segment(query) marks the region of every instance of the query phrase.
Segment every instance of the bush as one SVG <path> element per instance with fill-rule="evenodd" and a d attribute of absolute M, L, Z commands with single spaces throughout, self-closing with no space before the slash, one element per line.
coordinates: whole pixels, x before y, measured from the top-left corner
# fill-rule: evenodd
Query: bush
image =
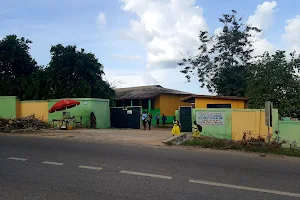
<path fill-rule="evenodd" d="M 244 139 L 239 141 L 236 141 L 221 139 L 214 138 L 212 137 L 203 136 L 199 138 L 194 138 L 186 141 L 182 143 L 182 145 L 187 146 L 193 146 L 205 148 L 222 149 L 226 150 L 227 149 L 237 150 L 242 151 L 252 152 L 271 153 L 281 155 L 293 156 L 300 157 L 300 150 L 296 148 L 291 148 L 289 149 L 285 148 L 281 148 L 284 141 L 280 142 L 282 143 L 274 141 L 269 144 L 265 142 L 264 138 L 261 137 L 255 138 Z"/>

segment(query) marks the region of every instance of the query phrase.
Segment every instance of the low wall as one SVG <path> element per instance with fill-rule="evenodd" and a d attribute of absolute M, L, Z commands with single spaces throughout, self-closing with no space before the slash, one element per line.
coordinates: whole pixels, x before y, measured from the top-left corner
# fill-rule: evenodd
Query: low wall
<path fill-rule="evenodd" d="M 27 117 L 28 116 L 33 115 L 37 118 L 46 122 L 52 122 L 52 119 L 62 119 L 62 115 L 63 111 L 52 113 L 48 113 L 48 111 L 59 99 L 50 100 L 42 101 L 18 101 L 17 97 L 11 96 L 4 96 L 0 98 L 0 117 L 5 118 Z M 81 115 L 83 119 L 83 127 L 90 127 L 90 113 L 94 111 L 97 121 L 97 128 L 110 128 L 110 111 L 109 106 L 110 102 L 106 99 L 86 98 L 76 98 L 73 100 L 78 100 L 81 104 L 73 108 L 66 110 L 71 113 L 69 114 L 76 117 L 76 121 L 80 121 Z"/>
<path fill-rule="evenodd" d="M 232 139 L 235 140 L 241 140 L 243 137 L 244 133 L 246 133 L 248 138 L 249 137 L 253 137 L 257 138 L 259 136 L 265 138 L 267 141 L 268 132 L 268 128 L 265 124 L 265 110 L 263 109 L 235 109 L 233 110 L 232 111 Z M 270 134 L 273 134 L 275 130 L 278 130 L 278 110 L 274 108 L 273 113 L 273 117 L 272 121 L 273 125 L 270 129 Z"/>
<path fill-rule="evenodd" d="M 232 119 L 231 114 L 232 110 L 226 109 L 192 109 L 192 125 L 194 121 L 195 121 L 203 127 L 202 135 L 211 136 L 218 138 L 231 140 L 232 138 Z M 223 116 L 222 123 L 216 124 L 205 124 L 200 122 L 199 115 L 197 119 L 197 115 L 201 114 L 202 115 L 208 115 L 211 113 L 222 113 Z"/>
<path fill-rule="evenodd" d="M 223 139 L 242 140 L 244 133 L 248 133 L 247 136 L 250 137 L 256 137 L 260 136 L 267 139 L 268 133 L 268 129 L 265 123 L 265 111 L 258 109 L 192 109 L 192 125 L 194 121 L 195 121 L 203 127 L 202 135 L 211 136 Z M 273 113 L 273 117 L 272 119 L 273 127 L 270 128 L 270 133 L 274 135 L 274 133 L 278 128 L 278 110 L 274 108 Z M 174 115 L 179 115 L 176 111 Z"/>
<path fill-rule="evenodd" d="M 87 128 L 90 127 L 90 113 L 93 112 L 95 113 L 97 125 L 95 126 L 98 128 L 109 128 L 110 126 L 110 117 L 109 100 L 104 99 L 84 98 L 72 98 L 75 100 L 79 101 L 80 105 L 77 106 L 67 110 L 66 112 L 70 112 L 70 116 L 75 116 L 77 122 L 78 121 L 79 121 L 81 116 L 82 116 L 82 120 L 83 126 Z M 54 119 L 61 119 L 63 111 L 57 111 L 59 112 L 49 113 L 48 117 L 48 121 L 50 122 Z M 57 100 L 50 100 L 49 99 L 47 111 L 48 110 L 60 99 L 55 99 Z"/>
<path fill-rule="evenodd" d="M 15 118 L 19 116 L 17 116 L 18 110 L 18 101 L 17 97 L 13 96 L 2 96 L 4 97 L 0 97 L 0 117 L 3 118 Z"/>
<path fill-rule="evenodd" d="M 300 146 L 300 121 L 279 121 L 279 126 L 278 124 L 279 130 L 279 136 L 281 140 L 286 140 L 290 143 L 295 142 Z"/>
<path fill-rule="evenodd" d="M 19 116 L 22 117 L 26 117 L 31 115 L 35 115 L 36 118 L 46 122 L 48 121 L 48 101 L 21 101 L 20 104 L 20 112 Z"/>

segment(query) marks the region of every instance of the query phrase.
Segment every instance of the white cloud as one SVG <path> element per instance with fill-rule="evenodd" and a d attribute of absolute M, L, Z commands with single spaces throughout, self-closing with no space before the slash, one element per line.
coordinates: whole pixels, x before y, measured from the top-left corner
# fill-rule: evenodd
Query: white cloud
<path fill-rule="evenodd" d="M 262 4 L 259 4 L 253 15 L 249 16 L 247 23 L 248 24 L 252 26 L 254 26 L 260 29 L 262 29 L 262 32 L 253 34 L 253 38 L 252 39 L 254 47 L 254 50 L 253 55 L 260 55 L 266 51 L 270 52 L 271 53 L 275 52 L 275 48 L 273 44 L 271 44 L 268 40 L 263 37 L 264 31 L 266 30 L 273 25 L 274 19 L 274 14 L 276 11 L 275 9 L 277 5 L 277 1 L 268 2 L 270 1 L 266 1 Z"/>
<path fill-rule="evenodd" d="M 125 32 L 127 38 L 134 39 L 141 42 L 145 45 L 147 53 L 147 64 L 144 71 L 132 74 L 125 75 L 119 72 L 106 74 L 108 79 L 112 81 L 116 80 L 120 81 L 119 87 L 139 86 L 140 85 L 159 84 L 164 87 L 197 93 L 207 93 L 206 89 L 200 89 L 196 79 L 193 83 L 187 84 L 184 76 L 177 67 L 183 56 L 182 54 L 190 51 L 195 52 L 199 45 L 198 35 L 200 30 L 209 30 L 204 18 L 202 8 L 196 5 L 196 0 L 163 0 L 159 1 L 155 0 L 120 0 L 122 3 L 122 10 L 135 14 L 137 18 L 129 22 L 130 29 Z"/>
<path fill-rule="evenodd" d="M 106 14 L 102 12 L 100 12 L 98 16 L 98 23 L 100 26 L 105 25 L 106 25 Z"/>
<path fill-rule="evenodd" d="M 121 69 L 115 70 L 110 70 L 109 67 L 106 71 L 106 72 L 105 76 L 110 83 L 118 83 L 117 86 L 118 88 L 123 87 L 128 87 L 141 86 L 145 85 L 158 84 L 156 80 L 151 77 L 151 73 L 150 75 L 147 71 L 143 73 L 142 71 L 138 70 L 134 70 L 134 69 L 129 71 L 124 69 L 122 71 Z"/>
<path fill-rule="evenodd" d="M 283 37 L 283 40 L 288 43 L 289 47 L 290 46 L 288 50 L 292 51 L 295 50 L 299 53 L 300 53 L 300 34 L 299 36 L 300 28 L 300 15 L 298 15 L 294 18 L 290 19 L 286 21 L 287 24 L 284 29 L 285 29 L 285 32 L 282 37 Z"/>
<path fill-rule="evenodd" d="M 113 54 L 112 57 L 116 59 L 123 60 L 138 60 L 142 58 L 138 55 L 127 55 L 117 54 Z"/>
<path fill-rule="evenodd" d="M 128 34 L 132 37 L 144 42 L 147 50 L 147 68 L 150 70 L 161 68 L 176 68 L 178 63 L 181 59 L 184 52 L 196 50 L 199 44 L 198 37 L 199 30 L 207 30 L 208 28 L 204 17 L 202 16 L 203 12 L 201 8 L 196 5 L 196 0 L 164 0 L 160 1 L 152 0 L 120 0 L 123 4 L 123 10 L 136 14 L 137 18 L 138 19 L 130 21 L 130 31 Z"/>
<path fill-rule="evenodd" d="M 160 69 L 149 71 L 142 71 L 134 73 L 127 73 L 124 71 L 113 71 L 108 68 L 105 76 L 109 81 L 111 83 L 118 88 L 129 87 L 148 85 L 158 84 L 164 87 L 179 90 L 193 93 L 198 94 L 209 94 L 206 89 L 200 88 L 200 84 L 196 79 L 192 78 L 190 83 L 186 83 L 186 79 L 182 73 L 180 73 L 178 69 L 170 68 Z"/>
<path fill-rule="evenodd" d="M 266 1 L 262 4 L 259 4 L 253 15 L 249 16 L 248 20 L 248 24 L 255 26 L 260 29 L 266 29 L 270 27 L 273 24 L 274 20 L 273 14 L 277 5 L 277 2 L 275 1 L 270 2 Z"/>
<path fill-rule="evenodd" d="M 143 71 L 136 72 L 129 74 L 125 74 L 118 71 L 115 73 L 107 73 L 109 80 L 119 81 L 118 87 L 126 87 L 153 84 L 159 84 L 165 87 L 201 94 L 208 94 L 208 91 L 199 87 L 200 85 L 196 77 L 192 78 L 191 83 L 186 83 L 186 79 L 177 67 L 177 63 L 182 59 L 182 53 L 191 52 L 195 52 L 199 45 L 198 35 L 200 30 L 209 30 L 204 18 L 202 8 L 196 5 L 196 0 L 163 0 L 159 1 L 155 0 L 120 0 L 122 3 L 122 9 L 127 12 L 130 12 L 136 15 L 136 19 L 131 20 L 129 23 L 130 29 L 126 31 L 126 37 L 132 39 L 142 42 L 146 49 L 147 53 L 147 65 Z M 275 1 L 267 2 L 267 1 L 257 6 L 256 12 L 248 18 L 247 23 L 260 28 L 266 29 L 272 26 L 275 9 L 277 4 Z M 257 34 L 253 37 L 255 49 L 255 54 L 266 51 L 273 51 L 275 47 L 266 40 L 268 39 L 263 38 L 263 33 Z M 213 33 L 218 34 L 222 29 L 218 27 Z"/>

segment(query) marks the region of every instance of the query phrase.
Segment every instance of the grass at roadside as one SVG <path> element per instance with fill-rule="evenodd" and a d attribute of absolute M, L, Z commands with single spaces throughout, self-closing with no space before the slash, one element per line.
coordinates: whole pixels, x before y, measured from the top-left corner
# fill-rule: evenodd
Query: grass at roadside
<path fill-rule="evenodd" d="M 209 137 L 199 137 L 201 138 L 196 138 L 185 141 L 182 145 L 187 146 L 192 146 L 197 147 L 208 148 L 224 150 L 236 150 L 250 152 L 266 153 L 271 154 L 284 155 L 289 156 L 300 157 L 300 149 L 296 148 L 292 149 L 286 148 L 282 148 L 281 144 L 279 143 L 273 142 L 269 144 L 263 141 L 258 139 L 254 139 L 237 141 L 228 140 Z"/>

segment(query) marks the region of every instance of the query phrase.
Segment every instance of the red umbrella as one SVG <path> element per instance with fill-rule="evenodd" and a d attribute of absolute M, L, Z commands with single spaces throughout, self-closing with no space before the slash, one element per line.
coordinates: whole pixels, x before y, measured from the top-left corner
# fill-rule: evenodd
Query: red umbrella
<path fill-rule="evenodd" d="M 81 102 L 74 100 L 61 100 L 59 101 L 53 105 L 51 109 L 50 108 L 49 113 L 52 113 L 56 111 L 60 111 L 74 107 L 81 104 L 79 103 Z"/>

